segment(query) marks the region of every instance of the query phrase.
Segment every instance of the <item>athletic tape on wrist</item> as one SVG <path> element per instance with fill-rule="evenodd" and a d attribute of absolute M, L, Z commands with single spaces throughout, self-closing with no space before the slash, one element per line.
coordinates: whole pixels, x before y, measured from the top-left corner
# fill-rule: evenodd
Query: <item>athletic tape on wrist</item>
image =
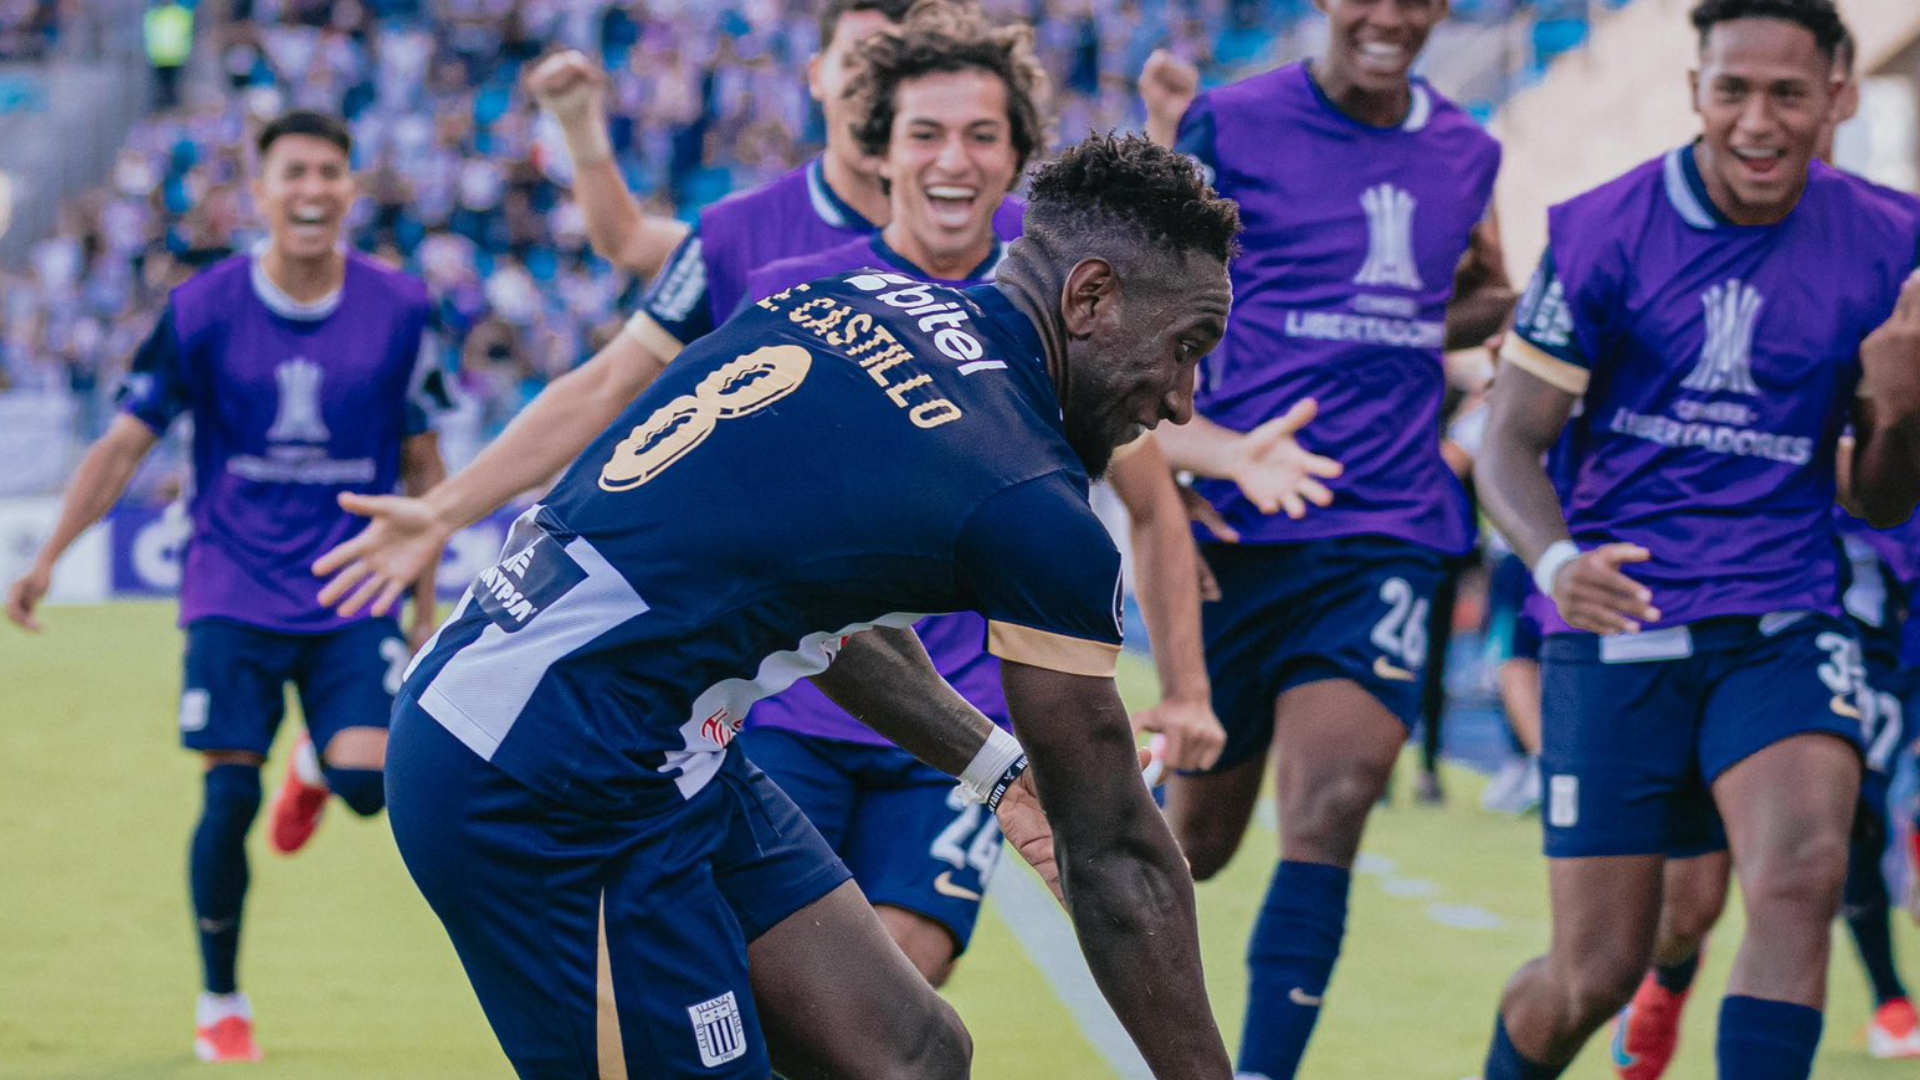
<path fill-rule="evenodd" d="M 1553 542 L 1543 553 L 1533 568 L 1533 578 L 1536 588 L 1544 595 L 1550 598 L 1554 597 L 1554 584 L 1558 574 L 1566 565 L 1579 557 L 1581 552 L 1571 539 Z"/>
<path fill-rule="evenodd" d="M 996 807 L 1006 790 L 1026 767 L 1026 757 L 1018 741 L 1010 733 L 996 727 L 973 759 L 959 776 L 961 789 L 975 801 Z"/>

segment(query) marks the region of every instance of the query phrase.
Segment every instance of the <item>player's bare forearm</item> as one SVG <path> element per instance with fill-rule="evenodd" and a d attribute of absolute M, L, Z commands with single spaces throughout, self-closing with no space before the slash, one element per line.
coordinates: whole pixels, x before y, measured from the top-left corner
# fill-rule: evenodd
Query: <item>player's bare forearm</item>
<path fill-rule="evenodd" d="M 1848 510 L 1878 529 L 1891 527 L 1909 520 L 1920 501 L 1920 412 L 1899 416 L 1892 415 L 1873 398 L 1862 397 L 1856 404 L 1854 447 L 1843 494 Z"/>
<path fill-rule="evenodd" d="M 812 677 L 813 684 L 858 720 L 933 767 L 957 777 L 981 750 L 994 728 L 993 723 L 960 696 L 939 674 L 913 630 L 881 627 L 851 637 L 826 672 Z"/>
<path fill-rule="evenodd" d="M 1507 326 L 1518 299 L 1507 273 L 1496 219 L 1490 215 L 1473 230 L 1469 248 L 1456 272 L 1453 299 L 1447 308 L 1445 346 L 1448 350 L 1474 347 L 1485 343 Z"/>
<path fill-rule="evenodd" d="M 628 188 L 615 162 L 609 158 L 576 166 L 574 190 L 586 224 L 590 246 L 594 252 L 625 271 L 645 280 L 655 276 L 688 233 L 688 226 L 677 220 L 646 214 Z"/>
<path fill-rule="evenodd" d="M 1530 567 L 1551 544 L 1569 538 L 1563 510 L 1544 465 L 1544 455 L 1560 435 L 1570 417 L 1574 396 L 1517 367 L 1506 365 L 1491 391 L 1487 431 L 1481 455 L 1474 465 L 1475 487 L 1484 510 Z"/>
<path fill-rule="evenodd" d="M 551 382 L 468 466 L 430 491 L 424 499 L 435 519 L 449 532 L 477 521 L 522 492 L 538 487 L 576 459 L 658 376 L 666 366 L 630 335 L 623 332 L 582 366 Z"/>
<path fill-rule="evenodd" d="M 436 433 L 426 432 L 408 438 L 402 445 L 402 489 L 405 494 L 415 497 L 422 497 L 445 480 L 447 473 Z M 433 561 L 415 580 L 411 589 L 415 621 L 433 621 L 437 608 L 437 581 L 438 561 Z"/>
<path fill-rule="evenodd" d="M 1111 679 L 1067 675 L 1006 660 L 1001 671 L 1015 725 L 1032 765 L 1030 772 L 1053 830 L 1054 850 L 1068 909 L 1095 981 L 1158 1078 L 1229 1078 L 1232 1070 L 1211 1011 L 1202 974 L 1192 881 L 1172 836 L 1140 780 L 1127 714 Z"/>
<path fill-rule="evenodd" d="M 1115 465 L 1109 478 L 1130 514 L 1138 596 L 1151 641 L 1163 697 L 1204 703 L 1211 695 L 1203 654 L 1199 603 L 1197 553 L 1185 508 L 1169 467 L 1154 438 L 1149 438 L 1131 455 Z"/>
<path fill-rule="evenodd" d="M 1891 317 L 1864 340 L 1860 350 L 1862 375 L 1854 412 L 1856 438 L 1850 487 L 1856 514 L 1879 528 L 1907 521 L 1920 499 L 1920 271 L 1916 271 L 1904 284 Z"/>
<path fill-rule="evenodd" d="M 122 497 L 142 462 L 158 441 L 158 436 L 145 424 L 132 416 L 121 414 L 115 417 L 105 435 L 90 447 L 68 484 L 55 526 L 38 554 L 37 561 L 49 568 L 85 530 L 102 519 Z"/>
<path fill-rule="evenodd" d="M 1216 479 L 1232 479 L 1239 465 L 1238 452 L 1243 433 L 1222 426 L 1197 413 L 1185 424 L 1162 424 L 1153 431 L 1163 457 L 1172 469 Z"/>

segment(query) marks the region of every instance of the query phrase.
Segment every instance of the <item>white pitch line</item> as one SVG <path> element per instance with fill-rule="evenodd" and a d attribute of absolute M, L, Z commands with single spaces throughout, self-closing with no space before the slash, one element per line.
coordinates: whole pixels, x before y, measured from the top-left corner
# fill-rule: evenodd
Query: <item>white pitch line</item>
<path fill-rule="evenodd" d="M 1152 1080 L 1152 1073 L 1099 990 L 1086 965 L 1070 922 L 1052 895 L 1010 849 L 1004 854 L 1007 862 L 994 880 L 989 908 L 1008 925 L 1033 963 L 1038 967 L 1086 1037 L 1122 1080 Z"/>

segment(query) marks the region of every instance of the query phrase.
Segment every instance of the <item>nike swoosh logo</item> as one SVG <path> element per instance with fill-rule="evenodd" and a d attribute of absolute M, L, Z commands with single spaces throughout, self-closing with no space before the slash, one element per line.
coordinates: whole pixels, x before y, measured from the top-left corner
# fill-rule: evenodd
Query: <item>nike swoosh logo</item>
<path fill-rule="evenodd" d="M 1291 1002 L 1302 1007 L 1317 1008 L 1323 1004 L 1323 997 L 1305 993 L 1302 989 L 1297 987 L 1290 990 L 1288 996 Z"/>
<path fill-rule="evenodd" d="M 979 902 L 982 898 L 980 893 L 955 884 L 951 880 L 951 871 L 944 871 L 935 879 L 934 884 L 935 891 L 943 896 L 974 902 Z"/>
<path fill-rule="evenodd" d="M 1373 673 L 1380 678 L 1392 681 L 1414 681 L 1417 677 L 1412 671 L 1392 665 L 1385 657 L 1377 657 L 1373 664 Z"/>
<path fill-rule="evenodd" d="M 1845 696 L 1836 694 L 1830 699 L 1830 708 L 1833 713 L 1844 718 L 1855 720 L 1862 720 L 1862 715 L 1858 709 L 1847 700 Z"/>

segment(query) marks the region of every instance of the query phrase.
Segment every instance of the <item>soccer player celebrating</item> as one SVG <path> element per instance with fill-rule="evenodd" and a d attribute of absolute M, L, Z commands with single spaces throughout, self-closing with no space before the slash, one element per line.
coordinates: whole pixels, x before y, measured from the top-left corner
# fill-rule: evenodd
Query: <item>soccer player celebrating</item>
<path fill-rule="evenodd" d="M 637 353 L 626 361 L 660 365 L 729 317 L 741 303 L 749 273 L 776 259 L 815 253 L 871 233 L 888 220 L 889 201 L 873 161 L 851 133 L 859 119 L 845 92 L 857 69 L 860 42 L 901 22 L 915 0 L 824 0 L 819 18 L 821 50 L 808 64 L 809 89 L 825 115 L 827 147 L 823 153 L 780 179 L 707 208 L 661 269 L 641 313 L 630 324 L 622 341 Z M 684 233 L 686 226 L 644 216 L 613 163 L 607 141 L 604 74 L 578 52 L 548 57 L 529 77 L 536 98 L 560 120 L 575 160 L 590 163 L 578 171 L 574 183 L 596 252 L 637 274 L 649 277 L 658 267 L 661 238 Z M 996 220 L 1005 238 L 1019 235 L 1020 205 L 1011 201 L 998 207 Z"/>
<path fill-rule="evenodd" d="M 869 273 L 814 283 L 766 298 L 687 351 L 515 526 L 498 565 L 484 572 L 410 672 L 397 707 L 390 769 L 394 833 L 411 872 L 446 927 L 506 1051 L 523 1076 L 765 1077 L 769 1071 L 844 1077 L 963 1077 L 970 1048 L 955 1016 L 896 949 L 843 867 L 782 793 L 728 746 L 751 704 L 809 675 L 863 719 L 995 805 L 1023 855 L 1054 871 L 1097 981 L 1158 1077 L 1227 1077 L 1230 1071 L 1201 980 L 1191 886 L 1177 848 L 1137 775 L 1132 734 L 1111 678 L 1118 644 L 1116 551 L 1086 502 L 1089 479 L 1144 428 L 1189 416 L 1195 366 L 1225 332 L 1236 213 L 1181 159 L 1145 141 L 1093 137 L 1036 173 L 1025 238 L 1010 250 L 993 285 L 960 292 Z M 946 690 L 907 627 L 927 612 L 980 611 L 1023 746 Z"/>
<path fill-rule="evenodd" d="M 893 204 L 889 224 L 879 233 L 818 254 L 778 261 L 749 275 L 747 296 L 757 300 L 817 279 L 872 267 L 896 289 L 922 280 L 959 288 L 991 281 L 1006 251 L 993 228 L 993 215 L 1040 141 L 1045 84 L 1025 27 L 990 28 L 975 8 L 936 0 L 916 5 L 899 30 L 867 39 L 850 93 L 863 121 L 855 133 L 879 164 Z M 943 984 L 970 938 L 1002 846 L 997 821 L 977 805 L 956 801 L 952 779 L 890 744 L 807 684 L 800 684 L 751 710 L 741 744 L 751 759 L 780 785 L 839 854 L 895 940 L 934 986 Z M 1180 497 L 1150 436 L 1115 461 L 1111 479 L 1130 513 L 1142 601 L 1167 699 L 1138 722 L 1165 735 L 1168 762 L 1204 766 L 1217 754 L 1225 734 L 1212 714 L 1200 643 L 1196 556 Z M 926 619 L 916 628 L 942 676 L 1002 728 L 1010 726 L 997 660 L 984 649 L 986 628 L 979 614 L 965 613 Z"/>
<path fill-rule="evenodd" d="M 1891 530 L 1876 530 L 1838 507 L 1835 518 L 1851 567 L 1842 605 L 1862 641 L 1866 683 L 1860 699 L 1867 751 L 1856 827 L 1852 836 L 1842 910 L 1870 984 L 1876 1010 L 1867 1028 L 1868 1053 L 1879 1058 L 1920 1057 L 1920 1025 L 1896 967 L 1890 923 L 1891 898 L 1880 861 L 1890 835 L 1887 800 L 1896 753 L 1906 740 L 1901 693 L 1910 679 L 1900 663 L 1902 627 L 1915 579 L 1915 521 Z M 1699 965 L 1704 939 L 1723 912 L 1731 867 L 1723 832 L 1716 828 L 1700 850 L 1669 851 L 1664 874 L 1661 921 L 1651 969 L 1616 1021 L 1612 1045 L 1613 1066 L 1623 1080 L 1659 1080 L 1677 1051 L 1681 1016 Z M 1835 47 L 1838 88 L 1833 114 L 1820 139 L 1816 157 L 1831 165 L 1834 131 L 1858 113 L 1859 97 L 1851 35 L 1844 35 Z M 1844 441 L 1839 463 L 1842 478 L 1847 473 Z"/>
<path fill-rule="evenodd" d="M 317 602 L 308 564 L 352 533 L 354 519 L 335 502 L 340 493 L 424 492 L 444 473 L 434 436 L 426 429 L 421 361 L 430 305 L 424 285 L 342 248 L 341 234 L 354 194 L 346 126 L 332 117 L 294 111 L 267 125 L 257 136 L 259 163 L 252 191 L 269 233 L 263 249 L 221 262 L 174 291 L 160 320 L 134 359 L 122 413 L 85 457 L 65 497 L 57 524 L 30 572 L 10 588 L 7 615 L 30 630 L 60 554 L 118 501 L 142 461 L 176 417 L 193 415 L 193 534 L 183 570 L 181 616 L 187 641 L 179 724 L 183 743 L 205 759 L 203 807 L 188 863 L 205 980 L 198 1008 L 197 1054 L 208 1061 L 258 1060 L 249 1004 L 235 981 L 241 920 L 249 876 L 244 840 L 262 800 L 260 769 L 282 717 L 284 686 L 294 683 L 327 786 L 358 814 L 372 816 L 384 806 L 382 770 L 393 694 L 410 648 L 391 618 L 341 617 Z M 422 643 L 435 623 L 431 570 L 416 577 L 411 637 Z"/>
<path fill-rule="evenodd" d="M 1839 904 L 1860 780 L 1863 712 L 1858 703 L 1859 642 L 1841 614 L 1833 512 L 1838 434 L 1850 419 L 1858 435 L 1850 466 L 1857 509 L 1877 525 L 1905 519 L 1920 491 L 1920 347 L 1920 205 L 1813 161 L 1837 91 L 1833 53 L 1844 31 L 1830 0 L 1705 0 L 1691 13 L 1701 50 L 1692 84 L 1702 137 L 1550 212 L 1549 249 L 1527 294 L 1494 399 L 1480 487 L 1484 504 L 1556 604 L 1543 649 L 1543 760 L 1554 929 L 1551 954 L 1524 967 L 1507 986 L 1486 1067 L 1487 1080 L 1558 1077 L 1591 1033 L 1631 996 L 1655 947 L 1666 853 L 1700 843 L 1723 820 L 1749 924 L 1720 1016 L 1717 1057 L 1723 1079 L 1807 1078 L 1819 1039 L 1831 920 Z M 1574 478 L 1563 508 L 1541 459 L 1570 424 Z"/>
<path fill-rule="evenodd" d="M 1472 525 L 1464 490 L 1441 455 L 1442 347 L 1481 344 L 1503 325 L 1511 305 L 1489 209 L 1500 149 L 1470 118 L 1410 72 L 1432 28 L 1447 12 L 1446 0 L 1317 0 L 1332 30 L 1323 55 L 1192 99 L 1193 73 L 1159 53 L 1141 80 L 1155 131 L 1174 140 L 1208 168 L 1223 195 L 1239 199 L 1247 231 L 1234 271 L 1236 306 L 1229 335 L 1204 372 L 1193 423 L 1161 435 L 1169 460 L 1205 478 L 1194 484 L 1240 537 L 1240 543 L 1201 545 L 1222 597 L 1205 607 L 1204 628 L 1215 706 L 1229 737 L 1214 768 L 1172 781 L 1167 813 L 1199 880 L 1217 874 L 1240 844 L 1261 786 L 1270 742 L 1277 746 L 1281 858 L 1249 944 L 1250 989 L 1239 1071 L 1276 1080 L 1296 1075 L 1344 936 L 1351 867 L 1369 811 L 1381 795 L 1420 706 L 1429 613 L 1447 561 L 1470 550 Z M 1268 489 L 1253 470 L 1269 428 L 1311 414 L 1316 403 L 1327 410 L 1309 440 L 1348 468 L 1319 463 L 1330 487 L 1313 482 L 1308 500 Z"/>

